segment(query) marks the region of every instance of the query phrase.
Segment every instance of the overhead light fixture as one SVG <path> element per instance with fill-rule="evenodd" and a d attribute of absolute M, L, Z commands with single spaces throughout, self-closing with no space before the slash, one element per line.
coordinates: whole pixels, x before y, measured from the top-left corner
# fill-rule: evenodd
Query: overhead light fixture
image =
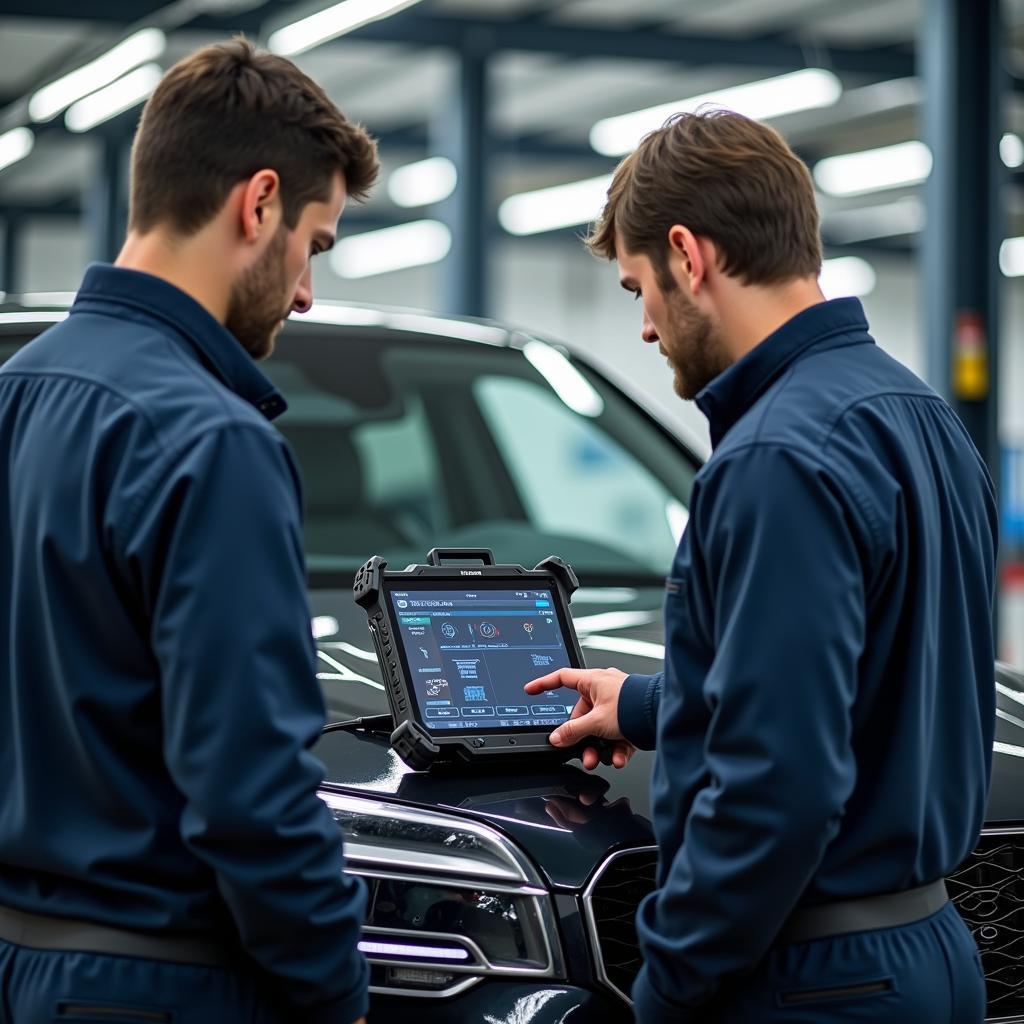
<path fill-rule="evenodd" d="M 343 0 L 323 10 L 274 31 L 268 39 L 268 47 L 272 52 L 282 55 L 293 56 L 352 31 L 368 23 L 387 17 L 413 5 L 421 0 Z"/>
<path fill-rule="evenodd" d="M 67 112 L 65 119 L 66 128 L 74 132 L 84 132 L 145 101 L 160 82 L 163 72 L 159 64 L 152 63 L 139 68 L 100 90 L 75 103 Z"/>
<path fill-rule="evenodd" d="M 604 410 L 604 401 L 590 383 L 562 353 L 550 345 L 537 341 L 528 341 L 523 348 L 523 353 L 526 358 L 547 382 L 566 406 L 573 411 L 588 417 L 597 418 Z"/>
<path fill-rule="evenodd" d="M 457 182 L 457 171 L 453 162 L 445 157 L 432 157 L 394 169 L 388 178 L 387 191 L 392 200 L 401 207 L 410 208 L 428 205 L 442 201 L 454 192 Z"/>
<path fill-rule="evenodd" d="M 48 121 L 76 101 L 115 81 L 136 67 L 158 59 L 166 49 L 166 37 L 160 29 L 148 28 L 135 33 L 98 58 L 37 91 L 29 100 L 29 114 L 36 121 L 43 122 Z"/>
<path fill-rule="evenodd" d="M 598 217 L 605 203 L 607 192 L 612 180 L 612 174 L 597 177 L 511 196 L 502 202 L 498 211 L 499 223 L 511 234 L 524 236 L 587 223 Z"/>
<path fill-rule="evenodd" d="M 695 111 L 705 103 L 731 110 L 754 119 L 765 120 L 805 110 L 831 106 L 842 96 L 842 84 L 832 72 L 817 68 L 810 68 L 775 77 L 737 86 L 728 87 L 680 100 L 601 120 L 594 124 L 590 133 L 590 144 L 598 152 L 608 156 L 620 156 L 634 150 L 644 135 L 660 127 L 675 113 Z"/>
<path fill-rule="evenodd" d="M 1008 168 L 1015 169 L 1024 164 L 1024 142 L 1019 135 L 1012 133 L 1006 133 L 1001 137 L 999 149 L 1002 161 Z"/>
<path fill-rule="evenodd" d="M 916 196 L 905 196 L 892 202 L 866 207 L 860 207 L 837 211 L 825 216 L 823 227 L 828 240 L 840 244 L 918 233 L 923 229 L 925 222 L 925 204 Z"/>
<path fill-rule="evenodd" d="M 850 296 L 859 297 L 869 294 L 873 291 L 876 283 L 876 274 L 871 264 L 862 258 L 853 256 L 824 260 L 819 278 L 819 285 L 826 299 Z"/>
<path fill-rule="evenodd" d="M 815 165 L 812 176 L 824 193 L 835 196 L 849 196 L 917 184 L 927 179 L 932 167 L 932 154 L 926 145 L 917 140 L 880 148 L 825 158 Z"/>
<path fill-rule="evenodd" d="M 363 278 L 437 262 L 445 258 L 451 248 L 451 235 L 447 225 L 435 220 L 421 220 L 383 229 L 367 232 L 342 239 L 331 251 L 330 260 L 332 269 L 341 276 L 350 279 Z"/>
<path fill-rule="evenodd" d="M 35 135 L 31 130 L 25 127 L 17 127 L 0 135 L 0 170 L 15 163 L 28 156 L 34 147 Z"/>
<path fill-rule="evenodd" d="M 1005 276 L 1010 277 L 1024 276 L 1024 236 L 1005 239 L 1001 244 L 999 256 L 1000 269 Z"/>

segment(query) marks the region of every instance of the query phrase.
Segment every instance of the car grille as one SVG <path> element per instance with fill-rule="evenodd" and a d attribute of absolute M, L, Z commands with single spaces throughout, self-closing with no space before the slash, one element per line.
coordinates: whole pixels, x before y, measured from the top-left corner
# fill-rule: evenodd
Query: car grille
<path fill-rule="evenodd" d="M 585 904 L 591 936 L 594 941 L 598 972 L 603 982 L 625 1000 L 629 1001 L 632 984 L 641 965 L 635 922 L 636 907 L 644 897 L 655 888 L 657 857 L 656 847 L 614 854 L 599 871 L 585 895 Z"/>
<path fill-rule="evenodd" d="M 987 982 L 989 1016 L 997 1019 L 1024 1014 L 1024 832 L 994 833 L 982 835 L 978 846 L 965 863 L 946 880 L 949 894 L 961 915 L 971 929 L 979 948 Z"/>
<path fill-rule="evenodd" d="M 952 902 L 971 929 L 979 947 L 987 981 L 989 1018 L 1002 1019 L 1024 1015 L 1024 832 L 984 834 L 968 861 L 946 879 Z M 641 965 L 634 918 L 638 904 L 655 886 L 657 849 L 647 848 L 614 854 L 598 872 L 585 895 L 585 905 L 601 980 L 627 1002 L 633 981 Z"/>

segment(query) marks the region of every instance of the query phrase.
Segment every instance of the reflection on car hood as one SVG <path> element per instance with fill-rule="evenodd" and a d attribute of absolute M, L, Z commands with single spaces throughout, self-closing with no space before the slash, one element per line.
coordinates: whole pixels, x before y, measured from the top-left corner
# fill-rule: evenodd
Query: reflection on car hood
<path fill-rule="evenodd" d="M 652 844 L 649 787 L 653 755 L 639 751 L 624 770 L 602 767 L 594 774 L 583 771 L 577 762 L 536 772 L 481 770 L 414 773 L 390 750 L 385 738 L 350 732 L 326 733 L 315 750 L 327 767 L 326 784 L 478 817 L 509 833 L 534 859 L 553 884 L 579 888 L 606 854 L 615 848 Z M 312 591 L 311 598 L 322 680 L 331 721 L 385 713 L 387 706 L 379 669 L 369 640 L 364 613 L 354 605 L 349 591 Z M 573 613 L 588 665 L 613 664 L 627 672 L 652 673 L 660 669 L 664 655 L 660 587 L 582 589 L 573 602 Z M 1000 664 L 996 669 L 997 722 L 993 777 L 987 816 L 989 823 L 1024 820 L 1024 676 Z"/>

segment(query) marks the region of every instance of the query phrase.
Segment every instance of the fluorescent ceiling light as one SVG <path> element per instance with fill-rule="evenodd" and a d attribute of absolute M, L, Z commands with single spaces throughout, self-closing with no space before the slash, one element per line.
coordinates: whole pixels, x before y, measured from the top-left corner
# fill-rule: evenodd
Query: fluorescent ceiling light
<path fill-rule="evenodd" d="M 379 230 L 368 232 L 342 239 L 331 252 L 330 261 L 333 270 L 343 278 L 362 278 L 437 262 L 445 258 L 451 248 L 451 235 L 447 225 L 435 220 L 421 220 Z"/>
<path fill-rule="evenodd" d="M 1014 169 L 1024 164 L 1024 142 L 1021 137 L 1013 133 L 1005 133 L 1000 140 L 1000 155 L 1003 162 L 1007 167 Z"/>
<path fill-rule="evenodd" d="M 136 33 L 124 40 L 102 56 L 37 91 L 29 100 L 29 114 L 35 121 L 48 121 L 76 101 L 113 82 L 134 68 L 160 57 L 166 48 L 166 37 L 160 29 L 150 28 Z"/>
<path fill-rule="evenodd" d="M 855 195 L 920 183 L 928 177 L 932 166 L 932 155 L 927 146 L 919 141 L 911 141 L 887 147 L 826 158 L 815 164 L 813 173 L 816 182 L 825 193 L 836 196 Z"/>
<path fill-rule="evenodd" d="M 0 170 L 28 156 L 34 147 L 35 135 L 31 130 L 25 127 L 20 127 L 9 130 L 0 136 Z"/>
<path fill-rule="evenodd" d="M 603 399 L 574 365 L 556 348 L 539 341 L 528 341 L 523 348 L 524 356 L 545 379 L 565 405 L 575 412 L 588 417 L 598 417 L 604 410 Z"/>
<path fill-rule="evenodd" d="M 1005 239 L 1001 244 L 999 256 L 1000 269 L 1005 276 L 1010 277 L 1024 276 L 1024 236 Z"/>
<path fill-rule="evenodd" d="M 452 194 L 457 184 L 457 171 L 453 162 L 445 157 L 433 157 L 395 169 L 388 178 L 387 189 L 392 200 L 399 206 L 408 208 L 422 206 L 442 201 Z"/>
<path fill-rule="evenodd" d="M 876 283 L 876 274 L 870 263 L 859 257 L 841 257 L 824 261 L 819 279 L 819 284 L 826 299 L 848 296 L 864 296 L 873 291 Z"/>
<path fill-rule="evenodd" d="M 694 111 L 705 104 L 728 109 L 755 119 L 769 119 L 800 111 L 830 106 L 836 103 L 842 94 L 842 86 L 835 74 L 823 69 L 811 68 L 763 80 L 709 92 L 674 102 L 660 105 L 598 121 L 590 131 L 590 144 L 597 152 L 610 156 L 620 156 L 633 150 L 645 134 L 661 127 L 668 118 L 677 113 Z"/>
<path fill-rule="evenodd" d="M 296 55 L 369 23 L 386 17 L 411 6 L 420 0 L 341 0 L 343 1 L 291 24 L 285 26 L 271 34 L 268 41 L 268 47 L 272 52 L 283 55 Z"/>
<path fill-rule="evenodd" d="M 498 211 L 499 222 L 511 234 L 522 236 L 588 223 L 599 216 L 604 205 L 612 178 L 611 174 L 511 196 L 502 202 Z"/>
<path fill-rule="evenodd" d="M 145 101 L 160 82 L 163 72 L 159 64 L 152 63 L 139 68 L 111 84 L 74 104 L 65 115 L 65 125 L 72 132 L 84 132 Z"/>
<path fill-rule="evenodd" d="M 824 227 L 829 241 L 842 244 L 866 240 L 918 233 L 923 229 L 925 221 L 925 206 L 918 196 L 905 196 L 895 201 L 878 205 L 837 211 L 826 216 L 824 220 Z"/>

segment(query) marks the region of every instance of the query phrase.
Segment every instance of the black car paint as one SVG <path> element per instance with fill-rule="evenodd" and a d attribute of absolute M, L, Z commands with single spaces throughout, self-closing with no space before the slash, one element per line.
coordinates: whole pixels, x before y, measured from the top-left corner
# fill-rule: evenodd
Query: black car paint
<path fill-rule="evenodd" d="M 385 737 L 354 731 L 328 730 L 315 748 L 326 767 L 325 789 L 394 801 L 479 820 L 509 836 L 527 854 L 552 887 L 570 985 L 553 979 L 518 981 L 492 977 L 450 1000 L 375 995 L 372 1014 L 377 1021 L 397 1020 L 413 1012 L 425 1023 L 458 1020 L 546 1024 L 570 1019 L 578 1024 L 632 1019 L 622 1002 L 604 989 L 595 976 L 593 954 L 582 916 L 581 894 L 601 863 L 617 850 L 652 845 L 649 785 L 652 755 L 640 751 L 622 771 L 605 766 L 589 774 L 576 762 L 540 772 L 506 771 L 412 773 L 389 748 Z M 318 641 L 319 667 L 335 678 L 323 682 L 330 723 L 385 712 L 386 704 L 364 617 L 351 599 L 350 580 L 344 572 L 310 576 L 310 614 L 336 620 L 337 630 Z M 615 665 L 626 671 L 655 672 L 661 665 L 655 654 L 662 641 L 660 581 L 648 577 L 582 580 L 586 589 L 572 606 L 577 621 L 609 611 L 641 611 L 642 624 L 601 630 L 604 637 L 650 644 L 650 658 L 583 648 L 589 665 Z M 1000 712 L 986 827 L 1024 826 L 1024 676 L 1004 666 L 996 666 L 997 702 Z M 34 324 L 23 319 L 11 330 L 0 328 L 0 341 L 26 339 L 48 326 L 45 316 Z M 633 402 L 651 426 L 678 446 L 680 459 L 695 464 L 695 456 L 662 424 Z M 625 588 L 630 595 L 609 603 L 610 593 Z M 6 306 L 24 317 L 25 308 Z M 289 324 L 290 332 L 307 327 Z M 580 628 L 581 637 L 595 634 Z"/>

